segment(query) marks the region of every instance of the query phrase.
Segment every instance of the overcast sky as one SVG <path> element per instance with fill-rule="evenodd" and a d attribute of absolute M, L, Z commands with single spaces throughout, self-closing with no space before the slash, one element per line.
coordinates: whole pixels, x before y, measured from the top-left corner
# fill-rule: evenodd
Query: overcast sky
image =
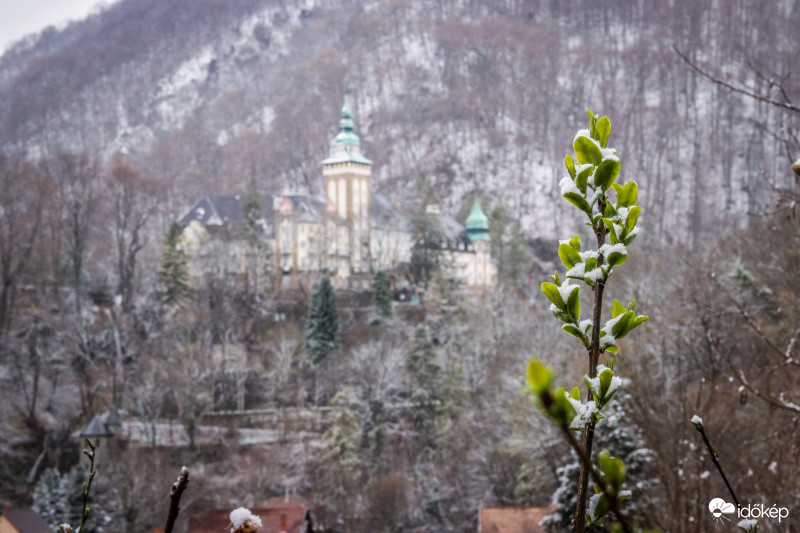
<path fill-rule="evenodd" d="M 69 21 L 85 18 L 97 6 L 113 3 L 112 0 L 101 1 L 97 0 L 0 0 L 0 53 L 6 49 L 9 45 L 28 34 L 38 32 L 50 25 L 60 26 L 65 24 Z"/>

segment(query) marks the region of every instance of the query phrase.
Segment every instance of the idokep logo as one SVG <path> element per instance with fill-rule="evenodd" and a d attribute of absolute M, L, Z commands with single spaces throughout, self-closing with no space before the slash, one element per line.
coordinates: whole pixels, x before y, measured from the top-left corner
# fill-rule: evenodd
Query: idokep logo
<path fill-rule="evenodd" d="M 713 498 L 709 504 L 709 509 L 713 516 L 714 521 L 721 522 L 724 520 L 730 521 L 730 518 L 723 515 L 735 513 L 736 508 L 734 504 L 725 502 L 722 498 Z"/>
<path fill-rule="evenodd" d="M 758 520 L 762 518 L 777 518 L 779 523 L 789 515 L 789 510 L 785 507 L 778 507 L 777 505 L 767 506 L 763 504 L 753 504 L 743 505 L 737 508 L 733 503 L 729 503 L 721 498 L 714 498 L 709 503 L 709 511 L 712 513 L 714 521 L 721 522 L 724 520 L 730 521 L 731 519 L 724 515 L 734 515 L 743 520 Z"/>

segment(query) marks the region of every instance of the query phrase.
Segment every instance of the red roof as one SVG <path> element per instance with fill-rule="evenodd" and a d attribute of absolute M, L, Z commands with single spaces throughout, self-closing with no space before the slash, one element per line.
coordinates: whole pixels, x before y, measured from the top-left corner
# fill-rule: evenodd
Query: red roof
<path fill-rule="evenodd" d="M 480 510 L 480 520 L 479 533 L 545 533 L 545 528 L 538 523 L 546 516 L 552 512 L 550 508 L 484 508 Z"/>
<path fill-rule="evenodd" d="M 259 533 L 305 533 L 305 519 L 307 507 L 304 503 L 295 498 L 276 497 L 265 502 L 261 506 L 250 508 L 251 513 L 261 518 L 263 527 L 259 529 Z M 195 533 L 228 533 L 229 529 L 231 509 L 209 509 L 202 515 L 189 518 L 188 531 Z"/>
<path fill-rule="evenodd" d="M 18 509 L 5 512 L 2 514 L 6 519 L 15 529 L 21 533 L 49 533 L 52 531 L 48 524 L 35 512 L 31 509 Z"/>

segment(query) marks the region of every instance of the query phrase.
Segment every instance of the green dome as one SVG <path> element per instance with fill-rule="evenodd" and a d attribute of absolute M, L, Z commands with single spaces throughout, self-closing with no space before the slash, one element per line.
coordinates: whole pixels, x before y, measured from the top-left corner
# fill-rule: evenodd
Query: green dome
<path fill-rule="evenodd" d="M 354 132 L 354 122 L 352 119 L 352 112 L 349 106 L 347 94 L 346 96 L 345 94 L 343 106 L 341 110 L 340 131 L 336 136 L 331 143 L 332 146 L 339 145 L 360 146 L 360 138 Z"/>
<path fill-rule="evenodd" d="M 488 218 L 483 211 L 477 198 L 476 197 L 470 213 L 466 220 L 466 227 L 468 235 L 473 241 L 478 240 L 490 241 L 489 226 L 489 222 Z"/>

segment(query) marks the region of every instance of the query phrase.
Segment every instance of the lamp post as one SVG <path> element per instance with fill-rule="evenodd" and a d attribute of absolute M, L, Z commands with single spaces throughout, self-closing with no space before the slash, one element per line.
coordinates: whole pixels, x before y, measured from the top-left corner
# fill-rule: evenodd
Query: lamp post
<path fill-rule="evenodd" d="M 99 415 L 95 415 L 88 425 L 78 434 L 82 437 L 93 439 L 106 438 L 113 437 L 113 433 L 108 428 Z"/>
<path fill-rule="evenodd" d="M 122 422 L 119 415 L 116 405 L 112 404 L 112 405 L 106 418 L 105 423 L 106 428 L 110 431 L 112 427 L 122 427 Z"/>

